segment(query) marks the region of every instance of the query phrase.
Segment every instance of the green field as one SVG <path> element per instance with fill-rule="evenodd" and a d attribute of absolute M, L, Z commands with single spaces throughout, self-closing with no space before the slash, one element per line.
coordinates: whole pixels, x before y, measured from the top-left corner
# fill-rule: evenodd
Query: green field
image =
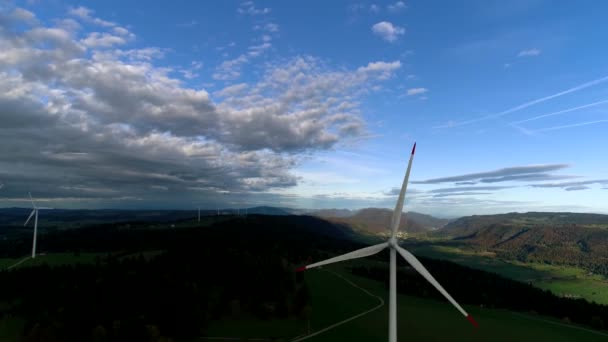
<path fill-rule="evenodd" d="M 465 305 L 465 309 L 473 315 L 480 325 L 480 329 L 474 329 L 455 308 L 445 302 L 398 295 L 399 335 L 401 340 L 422 341 L 466 340 L 471 341 L 572 341 L 607 341 L 608 335 L 581 327 L 565 324 L 555 319 L 534 315 L 517 313 L 504 310 L 484 309 Z M 309 270 L 305 273 L 306 281 L 310 288 L 313 305 L 313 310 L 310 325 L 312 333 L 375 307 L 380 301 L 343 280 L 339 275 L 353 282 L 388 303 L 388 292 L 380 282 L 352 275 L 339 265 L 330 268 Z M 209 337 L 240 338 L 244 340 L 282 337 L 285 342 L 306 332 L 306 320 L 273 320 L 263 321 L 252 319 L 224 320 L 213 324 L 209 330 Z M 356 319 L 307 339 L 307 341 L 386 341 L 388 326 L 387 304 L 378 309 Z M 367 263 L 364 260 L 347 263 L 349 265 Z"/>
<path fill-rule="evenodd" d="M 409 248 L 417 255 L 438 259 L 448 260 L 465 266 L 499 274 L 505 277 L 527 283 L 531 283 L 537 287 L 552 291 L 555 295 L 565 296 L 580 297 L 603 304 L 608 304 L 608 279 L 599 275 L 591 274 L 580 268 L 567 266 L 536 263 L 526 263 L 500 259 L 487 252 L 477 252 L 453 246 L 423 244 L 425 245 L 413 245 Z"/>
<path fill-rule="evenodd" d="M 305 333 L 306 329 L 306 321 L 297 319 L 277 320 L 279 319 L 263 320 L 245 317 L 237 319 L 223 319 L 220 321 L 211 321 L 207 331 L 208 338 L 202 338 L 201 340 L 226 337 L 239 338 L 239 339 L 278 338 L 293 337 Z"/>
<path fill-rule="evenodd" d="M 62 265 L 95 263 L 97 257 L 103 258 L 108 254 L 104 253 L 82 253 L 79 255 L 75 255 L 72 253 L 51 253 L 47 254 L 37 255 L 35 259 L 31 259 L 31 257 L 17 258 L 6 258 L 0 259 L 0 270 L 3 270 L 22 261 L 19 265 L 15 266 L 15 268 L 42 265 L 57 266 Z"/>
<path fill-rule="evenodd" d="M 554 319 L 506 311 L 464 306 L 480 324 L 481 328 L 476 330 L 448 302 L 398 295 L 399 333 L 400 339 L 416 341 L 454 340 L 483 341 L 545 340 L 556 341 L 605 341 L 608 336 L 583 328 L 564 324 Z M 386 303 L 388 294 L 382 283 L 350 274 L 344 267 L 373 261 L 360 260 L 324 269 L 315 269 L 305 272 L 304 277 L 309 287 L 312 298 L 313 309 L 310 322 L 304 319 L 274 320 L 261 320 L 250 317 L 243 317 L 211 322 L 207 332 L 209 337 L 226 338 L 236 338 L 242 340 L 277 338 L 284 341 L 306 334 L 309 324 L 312 333 L 321 329 L 378 306 L 380 301 L 376 296 L 381 297 Z M 310 338 L 309 341 L 387 341 L 387 304 L 376 310 L 354 320 Z M 35 263 L 62 264 L 78 262 L 93 262 L 98 254 L 84 254 L 78 257 L 68 253 L 43 256 L 36 259 Z M 22 329 L 23 322 L 17 319 L 5 319 L 0 321 L 0 340 L 12 340 Z M 370 292 L 372 296 L 344 280 L 348 280 Z"/>
<path fill-rule="evenodd" d="M 20 336 L 23 329 L 25 323 L 22 319 L 16 318 L 5 318 L 0 320 L 0 341 L 19 341 L 18 336 Z"/>
<path fill-rule="evenodd" d="M 536 316 L 532 316 L 501 310 L 484 309 L 464 306 L 480 324 L 480 328 L 475 330 L 450 303 L 399 295 L 398 300 L 398 325 L 400 339 L 411 341 L 443 341 L 447 340 L 458 341 L 545 341 L 606 341 L 608 336 L 596 332 L 584 330 L 575 326 L 567 326 L 553 319 Z M 350 285 L 344 281 L 322 270 L 310 270 L 306 275 L 314 298 L 321 299 L 314 302 L 313 325 L 314 330 L 322 328 L 324 324 L 340 321 L 345 316 L 355 314 L 358 310 L 358 306 L 365 301 L 368 309 L 376 305 L 372 298 L 359 290 L 359 294 L 351 293 L 345 301 L 339 303 L 330 299 L 341 297 Z M 309 341 L 339 341 L 343 340 L 362 341 L 386 341 L 388 330 L 387 305 L 379 309 L 348 323 L 309 339 Z M 381 283 L 371 280 L 354 276 L 335 268 L 341 274 L 374 294 L 387 300 L 387 291 Z"/>

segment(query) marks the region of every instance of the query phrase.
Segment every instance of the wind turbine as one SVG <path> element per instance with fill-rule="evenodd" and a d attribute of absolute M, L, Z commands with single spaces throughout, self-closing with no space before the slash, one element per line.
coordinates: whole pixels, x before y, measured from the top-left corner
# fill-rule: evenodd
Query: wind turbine
<path fill-rule="evenodd" d="M 312 264 L 296 269 L 297 273 L 305 270 L 337 262 L 374 255 L 387 248 L 390 248 L 390 271 L 389 294 L 389 342 L 397 342 L 397 318 L 396 295 L 396 261 L 398 253 L 419 273 L 439 291 L 467 320 L 477 328 L 478 325 L 471 315 L 466 312 L 434 278 L 413 254 L 398 245 L 397 237 L 397 233 L 403 209 L 405 194 L 407 189 L 408 181 L 417 143 L 415 143 L 412 150 L 407 169 L 397 203 L 393 213 L 390 227 L 391 233 L 389 240 L 386 242 L 357 250 L 349 253 Z"/>
<path fill-rule="evenodd" d="M 198 207 L 198 222 L 200 222 L 200 207 Z"/>
<path fill-rule="evenodd" d="M 38 211 L 41 209 L 51 209 L 53 208 L 43 207 L 37 207 L 35 203 L 32 198 L 31 193 L 28 193 L 31 202 L 33 207 L 33 210 L 24 224 L 26 227 L 28 223 L 32 217 L 33 215 L 34 217 L 34 228 L 33 241 L 32 254 L 32 258 L 36 258 L 36 251 L 37 235 L 38 215 Z"/>

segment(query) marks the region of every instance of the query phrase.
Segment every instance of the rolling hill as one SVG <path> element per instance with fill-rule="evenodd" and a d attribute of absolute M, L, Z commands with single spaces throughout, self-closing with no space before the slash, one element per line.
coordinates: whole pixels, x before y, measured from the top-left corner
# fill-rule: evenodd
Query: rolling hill
<path fill-rule="evenodd" d="M 312 214 L 325 218 L 333 222 L 346 224 L 357 230 L 373 234 L 383 234 L 387 232 L 391 221 L 392 211 L 388 209 L 374 208 L 367 208 L 352 212 L 351 216 L 346 216 L 344 210 L 330 210 L 318 211 Z M 430 231 L 439 229 L 450 221 L 443 219 L 439 219 L 432 216 L 414 212 L 408 212 L 407 214 L 403 214 L 400 223 L 400 230 L 412 233 Z"/>
<path fill-rule="evenodd" d="M 515 213 L 496 215 L 487 215 L 463 217 L 448 224 L 441 230 L 433 233 L 437 236 L 466 243 L 477 248 L 495 252 L 499 257 L 524 261 L 564 264 L 583 267 L 593 272 L 608 275 L 608 215 L 571 213 L 532 212 L 523 214 Z"/>

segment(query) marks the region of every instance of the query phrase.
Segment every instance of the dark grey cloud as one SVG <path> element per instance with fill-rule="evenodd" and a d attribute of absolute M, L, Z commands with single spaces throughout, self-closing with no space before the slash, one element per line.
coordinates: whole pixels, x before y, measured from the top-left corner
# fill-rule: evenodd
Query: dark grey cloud
<path fill-rule="evenodd" d="M 470 192 L 455 192 L 439 193 L 434 195 L 433 197 L 441 197 L 460 196 L 464 196 L 483 195 L 488 195 L 493 193 L 491 192 L 478 192 L 472 191 Z"/>
<path fill-rule="evenodd" d="M 490 183 L 510 181 L 538 181 L 559 180 L 577 178 L 580 176 L 559 175 L 555 175 L 544 173 L 533 173 L 531 174 L 527 174 L 504 176 L 500 177 L 488 178 L 484 178 L 479 180 L 479 182 L 484 183 Z"/>
<path fill-rule="evenodd" d="M 455 185 L 473 185 L 477 184 L 477 182 L 471 181 L 465 181 L 463 182 L 456 182 Z"/>
<path fill-rule="evenodd" d="M 570 166 L 566 164 L 550 164 L 546 165 L 540 165 L 520 166 L 504 168 L 492 171 L 483 172 L 438 178 L 430 179 L 422 181 L 413 181 L 414 184 L 436 184 L 453 182 L 474 181 L 481 181 L 482 179 L 498 181 L 502 177 L 511 177 L 534 174 L 543 173 L 560 170 Z M 516 180 L 514 179 L 505 179 L 505 181 L 510 180 Z"/>
<path fill-rule="evenodd" d="M 581 185 L 577 186 L 566 187 L 565 190 L 568 191 L 575 191 L 591 189 L 589 187 Z"/>
<path fill-rule="evenodd" d="M 401 188 L 397 187 L 394 187 L 388 191 L 384 192 L 383 191 L 384 195 L 391 196 L 397 196 L 400 194 Z M 411 188 L 409 188 L 408 187 L 406 197 L 407 195 L 420 194 L 424 192 L 417 189 Z"/>
<path fill-rule="evenodd" d="M 476 192 L 490 190 L 504 190 L 502 189 L 514 188 L 510 186 L 473 186 L 471 187 L 457 187 L 445 188 L 435 189 L 428 192 L 433 193 L 455 193 L 472 192 Z"/>
<path fill-rule="evenodd" d="M 531 184 L 532 187 L 543 188 L 568 188 L 577 187 L 595 184 L 599 184 L 604 185 L 608 184 L 608 179 L 599 179 L 597 180 L 592 180 L 572 182 L 551 183 L 547 183 Z M 573 189 L 576 190 L 582 190 L 580 189 Z"/>

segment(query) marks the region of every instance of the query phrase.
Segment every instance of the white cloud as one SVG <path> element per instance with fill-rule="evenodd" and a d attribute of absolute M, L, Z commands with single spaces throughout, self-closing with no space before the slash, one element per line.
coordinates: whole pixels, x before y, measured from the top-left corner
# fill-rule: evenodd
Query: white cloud
<path fill-rule="evenodd" d="M 217 68 L 217 71 L 211 76 L 217 80 L 233 80 L 239 78 L 241 74 L 240 70 L 241 66 L 249 61 L 248 57 L 243 54 L 236 58 L 222 62 Z"/>
<path fill-rule="evenodd" d="M 271 43 L 267 42 L 264 42 L 264 43 L 257 45 L 251 46 L 247 49 L 249 50 L 248 55 L 252 57 L 256 57 L 263 53 L 263 51 L 268 49 L 272 46 Z"/>
<path fill-rule="evenodd" d="M 408 7 L 406 5 L 403 1 L 398 1 L 393 4 L 389 4 L 387 7 L 387 9 L 391 12 L 399 12 L 404 10 Z"/>
<path fill-rule="evenodd" d="M 128 29 L 121 27 L 117 26 L 113 28 L 114 33 L 115 33 L 122 36 L 128 36 L 132 34 L 127 30 Z"/>
<path fill-rule="evenodd" d="M 376 4 L 371 4 L 370 7 L 370 12 L 375 13 L 379 13 L 380 9 L 380 7 Z"/>
<path fill-rule="evenodd" d="M 379 62 L 371 62 L 366 66 L 357 68 L 359 72 L 372 73 L 370 72 L 377 73 L 379 79 L 387 79 L 391 77 L 397 69 L 401 67 L 400 61 L 386 62 L 381 61 Z"/>
<path fill-rule="evenodd" d="M 416 95 L 423 94 L 428 92 L 428 89 L 424 88 L 411 88 L 407 90 L 407 96 L 411 96 Z"/>
<path fill-rule="evenodd" d="M 27 10 L 22 8 L 17 8 L 13 11 L 12 15 L 14 18 L 25 22 L 31 23 L 35 23 L 37 20 L 35 14 L 30 11 Z"/>
<path fill-rule="evenodd" d="M 86 38 L 81 41 L 86 47 L 111 47 L 115 45 L 121 45 L 126 44 L 126 40 L 122 37 L 116 36 L 106 33 L 92 32 Z"/>
<path fill-rule="evenodd" d="M 267 34 L 263 34 L 259 39 L 262 43 L 255 45 L 249 46 L 247 53 L 244 53 L 237 57 L 223 62 L 217 67 L 216 72 L 211 76 L 215 79 L 225 81 L 238 79 L 241 75 L 241 69 L 245 64 L 249 63 L 251 58 L 255 58 L 263 54 L 264 52 L 272 47 L 271 40 L 272 42 L 272 37 Z M 228 46 L 216 48 L 219 52 L 228 47 L 234 47 L 236 44 L 232 41 Z M 225 53 L 223 56 L 227 56 Z"/>
<path fill-rule="evenodd" d="M 86 22 L 90 23 L 104 27 L 112 27 L 117 25 L 114 22 L 106 21 L 92 16 L 93 11 L 83 6 L 80 6 L 76 8 L 70 8 L 67 12 L 71 15 L 77 17 Z"/>
<path fill-rule="evenodd" d="M 517 56 L 520 57 L 532 57 L 540 55 L 542 51 L 541 50 L 536 48 L 531 48 L 533 49 L 528 49 L 520 51 Z"/>
<path fill-rule="evenodd" d="M 389 42 L 393 42 L 397 40 L 401 35 L 405 34 L 405 29 L 401 27 L 392 24 L 392 23 L 385 21 L 377 23 L 372 26 L 372 31 L 383 39 Z"/>
<path fill-rule="evenodd" d="M 244 92 L 247 88 L 248 87 L 246 83 L 241 83 L 229 86 L 228 86 L 214 94 L 223 97 L 233 97 L 244 93 Z"/>
<path fill-rule="evenodd" d="M 260 8 L 256 7 L 253 1 L 246 1 L 241 3 L 237 10 L 238 14 L 245 14 L 253 16 L 261 15 L 270 13 L 272 9 L 268 8 Z"/>
<path fill-rule="evenodd" d="M 91 34 L 33 23 L 24 16 L 0 32 L 0 112 L 2 116 L 0 154 L 0 165 L 4 184 L 11 184 L 11 189 L 36 188 L 40 197 L 63 199 L 82 197 L 83 191 L 105 203 L 118 198 L 146 198 L 147 191 L 169 188 L 159 206 L 165 206 L 168 200 L 191 201 L 189 189 L 195 188 L 213 201 L 220 192 L 238 195 L 294 186 L 298 180 L 291 172 L 300 158 L 298 153 L 328 149 L 364 133 L 365 127 L 360 111 L 360 100 L 374 86 L 393 75 L 401 66 L 399 61 L 387 62 L 377 61 L 349 70 L 334 68 L 313 57 L 301 56 L 279 62 L 268 62 L 261 67 L 259 76 L 245 85 L 227 87 L 217 92 L 222 101 L 214 100 L 205 89 L 189 87 L 183 78 L 175 78 L 186 70 L 195 71 L 203 66 L 198 62 L 189 63 L 187 69 L 163 66 L 158 60 L 167 50 L 160 48 L 128 49 L 129 41 L 111 25 Z M 80 18 L 92 18 L 88 9 L 78 8 L 71 14 Z M 227 69 L 246 63 L 248 56 L 226 62 Z M 112 189 L 120 192 L 109 195 L 95 189 Z M 4 190 L 3 195 L 17 199 L 19 194 Z"/>
<path fill-rule="evenodd" d="M 271 33 L 275 33 L 279 31 L 279 25 L 275 23 L 269 23 L 262 25 L 258 24 L 253 27 L 255 31 L 261 30 L 266 31 Z"/>

